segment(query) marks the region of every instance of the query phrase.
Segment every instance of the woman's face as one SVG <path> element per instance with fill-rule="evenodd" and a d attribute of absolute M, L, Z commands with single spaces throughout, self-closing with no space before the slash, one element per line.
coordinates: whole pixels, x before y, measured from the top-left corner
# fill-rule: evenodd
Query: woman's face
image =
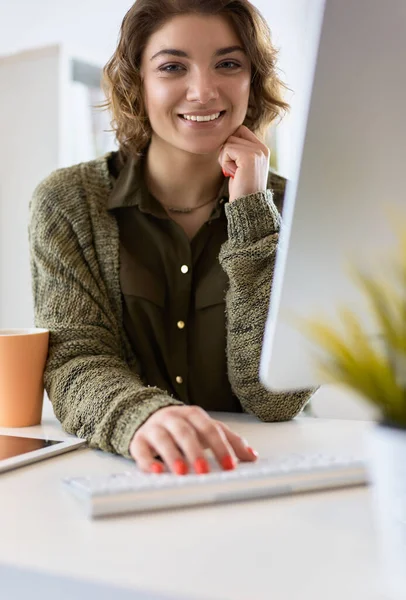
<path fill-rule="evenodd" d="M 195 154 L 207 154 L 215 152 L 238 127 L 244 122 L 248 106 L 251 76 L 251 65 L 232 26 L 223 16 L 182 15 L 172 18 L 150 37 L 142 57 L 141 67 L 145 105 L 153 132 L 153 136 L 176 148 Z M 212 120 L 195 121 L 198 117 Z"/>

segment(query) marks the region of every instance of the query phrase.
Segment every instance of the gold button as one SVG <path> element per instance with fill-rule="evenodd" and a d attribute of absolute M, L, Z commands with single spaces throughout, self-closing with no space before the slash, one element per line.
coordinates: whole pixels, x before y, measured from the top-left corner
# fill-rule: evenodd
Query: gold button
<path fill-rule="evenodd" d="M 176 383 L 181 384 L 183 383 L 183 378 L 181 376 L 177 376 L 176 379 Z"/>
<path fill-rule="evenodd" d="M 180 329 L 184 329 L 185 325 L 186 324 L 182 321 L 178 321 L 177 323 L 177 327 Z"/>
<path fill-rule="evenodd" d="M 188 266 L 186 265 L 182 265 L 181 267 L 181 271 L 183 274 L 187 274 L 189 270 Z"/>

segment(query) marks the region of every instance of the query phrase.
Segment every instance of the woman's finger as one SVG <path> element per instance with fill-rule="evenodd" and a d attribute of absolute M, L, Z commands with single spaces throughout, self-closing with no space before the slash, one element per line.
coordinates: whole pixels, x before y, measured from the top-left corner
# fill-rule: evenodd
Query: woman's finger
<path fill-rule="evenodd" d="M 141 436 L 135 436 L 130 445 L 129 452 L 141 470 L 147 473 L 154 473 L 159 474 L 163 472 L 164 468 L 163 464 L 155 459 L 155 453 L 146 440 Z"/>
<path fill-rule="evenodd" d="M 224 470 L 230 470 L 235 468 L 237 460 L 234 451 L 222 429 L 216 424 L 218 423 L 209 417 L 198 413 L 192 412 L 188 415 L 188 419 L 196 429 L 200 438 L 205 440 L 208 446 L 212 451 L 217 461 Z"/>
<path fill-rule="evenodd" d="M 252 448 L 251 448 L 243 438 L 234 432 L 226 425 L 222 423 L 217 421 L 218 426 L 222 429 L 236 456 L 239 460 L 253 462 L 258 458 L 258 453 Z"/>
<path fill-rule="evenodd" d="M 155 425 L 149 429 L 146 435 L 147 442 L 151 445 L 164 462 L 169 470 L 178 475 L 186 475 L 188 472 L 188 466 L 184 457 L 178 447 L 177 442 L 166 428 L 168 426 Z"/>
<path fill-rule="evenodd" d="M 254 143 L 256 145 L 262 147 L 260 148 L 266 152 L 270 152 L 268 148 L 261 139 L 248 128 L 246 126 L 242 125 L 234 132 L 233 136 L 236 137 L 247 140 Z"/>
<path fill-rule="evenodd" d="M 251 141 L 244 138 L 238 137 L 233 135 L 228 138 L 224 145 L 225 146 L 230 143 L 235 144 L 239 144 L 237 145 L 243 146 L 255 151 L 257 149 L 258 145 L 259 144 L 255 144 Z"/>
<path fill-rule="evenodd" d="M 196 473 L 201 474 L 209 472 L 209 465 L 205 457 L 204 450 L 204 446 L 201 442 L 195 428 L 187 419 L 179 418 L 172 418 L 164 425 L 173 438 L 186 459 Z"/>
<path fill-rule="evenodd" d="M 263 167 L 264 155 L 259 151 L 257 149 L 253 151 L 252 149 L 238 144 L 226 144 L 222 152 L 220 162 L 222 168 L 232 174 L 235 174 L 237 168 L 247 168 L 251 169 L 260 168 L 267 168 Z"/>
<path fill-rule="evenodd" d="M 222 151 L 221 158 L 223 161 L 227 156 L 234 160 L 240 158 L 251 158 L 255 157 L 258 159 L 264 160 L 264 155 L 260 149 L 256 147 L 250 146 L 246 146 L 237 142 L 233 143 L 227 143 L 224 147 Z"/>

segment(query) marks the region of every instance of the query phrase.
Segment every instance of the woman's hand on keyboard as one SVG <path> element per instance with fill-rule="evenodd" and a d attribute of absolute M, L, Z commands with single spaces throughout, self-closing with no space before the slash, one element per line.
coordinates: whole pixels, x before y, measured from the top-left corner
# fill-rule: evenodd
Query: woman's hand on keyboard
<path fill-rule="evenodd" d="M 156 460 L 156 455 L 160 457 L 168 470 L 179 475 L 185 475 L 191 470 L 196 473 L 201 474 L 209 472 L 209 465 L 205 457 L 204 449 L 208 449 L 212 451 L 220 466 L 225 470 L 234 469 L 238 461 L 256 461 L 257 453 L 247 445 L 241 437 L 232 431 L 224 424 L 211 418 L 202 408 L 195 406 L 170 406 L 158 410 L 137 430 L 132 439 L 129 450 L 131 455 L 143 472 L 161 473 L 165 470 L 162 462 Z"/>

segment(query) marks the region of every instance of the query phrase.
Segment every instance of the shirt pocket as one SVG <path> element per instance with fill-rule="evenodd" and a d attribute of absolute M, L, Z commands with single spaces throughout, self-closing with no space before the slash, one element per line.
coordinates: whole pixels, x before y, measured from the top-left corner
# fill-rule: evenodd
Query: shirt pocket
<path fill-rule="evenodd" d="M 204 309 L 213 306 L 221 304 L 225 304 L 225 297 L 228 285 L 228 277 L 219 264 L 216 264 L 206 275 L 201 278 L 196 287 L 195 298 L 195 306 L 196 310 Z"/>
<path fill-rule="evenodd" d="M 144 299 L 162 308 L 165 308 L 165 286 L 163 282 L 144 265 L 139 262 L 134 258 L 129 256 L 127 252 L 121 250 L 120 255 L 121 260 L 120 273 L 120 280 L 121 290 L 124 295 Z"/>

